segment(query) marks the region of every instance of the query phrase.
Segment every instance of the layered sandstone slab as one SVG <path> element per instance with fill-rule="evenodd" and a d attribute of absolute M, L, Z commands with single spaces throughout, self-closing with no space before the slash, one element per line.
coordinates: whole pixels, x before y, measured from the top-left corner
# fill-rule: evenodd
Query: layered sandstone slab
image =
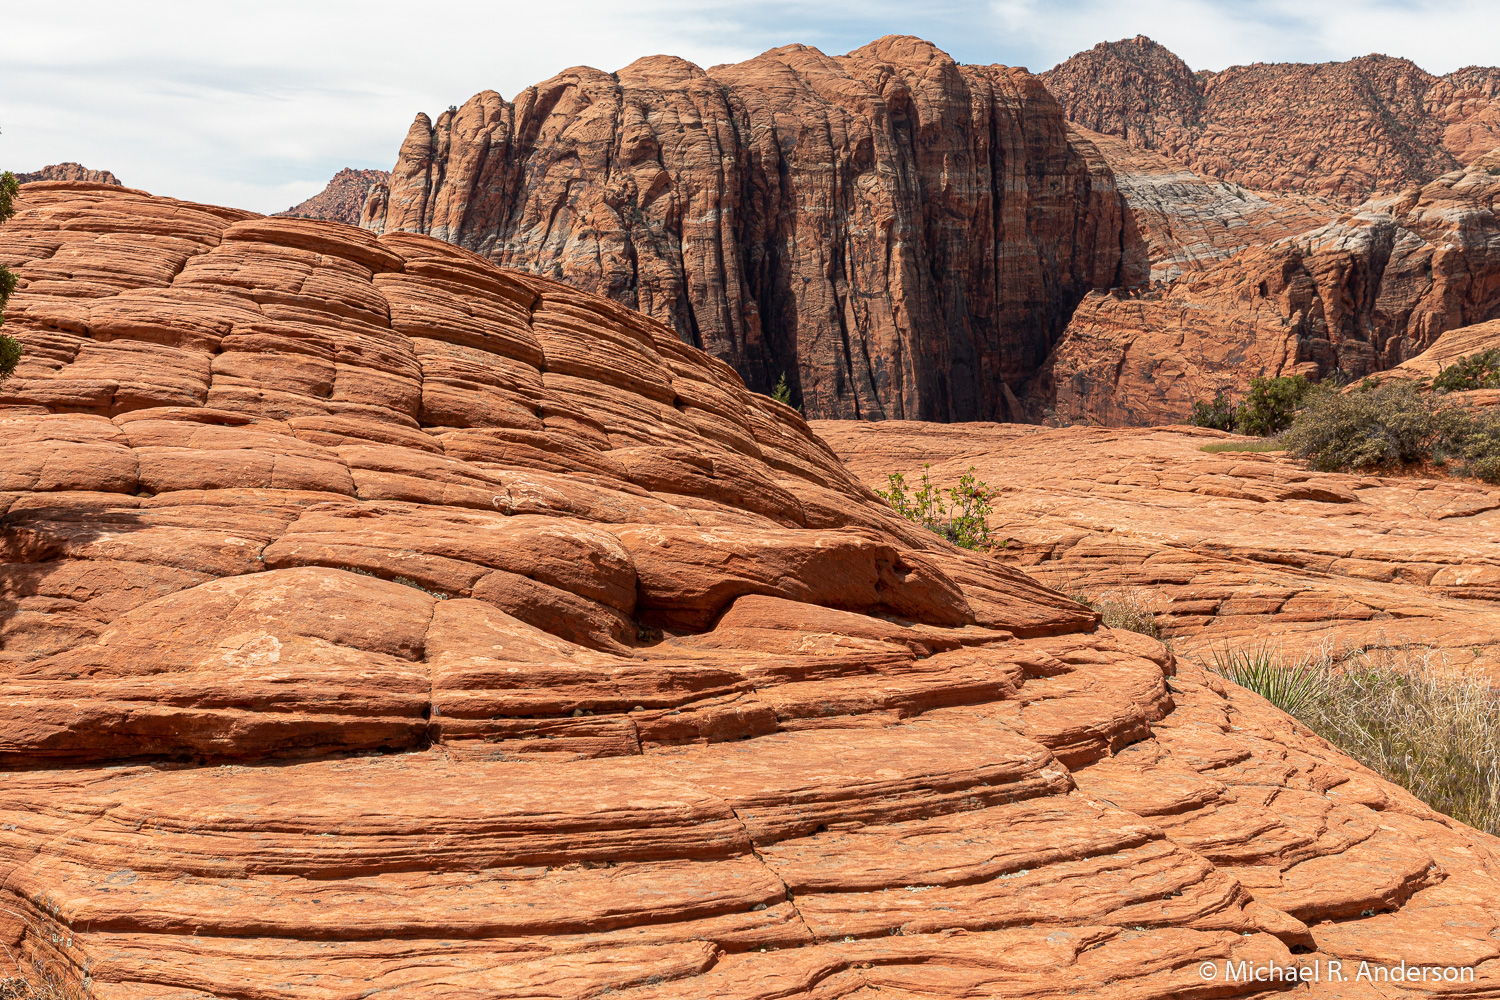
<path fill-rule="evenodd" d="M 512 266 L 598 292 L 673 327 L 681 338 L 730 364 L 751 386 L 768 393 L 784 374 L 797 404 L 808 414 L 869 419 L 1020 419 L 1014 390 L 1038 368 L 1085 290 L 1119 285 L 1122 208 L 1109 171 L 1087 140 L 1070 138 L 1062 110 L 1034 76 L 1008 67 L 963 65 L 919 38 L 890 36 L 837 58 L 800 44 L 774 49 L 746 62 L 703 69 L 673 56 L 646 57 L 612 74 L 578 66 L 507 99 L 487 90 L 434 120 L 417 115 L 387 186 L 375 189 L 361 224 L 377 232 L 423 232 Z"/>
<path fill-rule="evenodd" d="M 1201 963 L 1340 959 L 1478 966 L 1482 989 L 1496 982 L 1500 844 L 1439 816 L 1341 757 L 1254 697 L 1207 676 L 1140 635 L 1097 628 L 1092 613 L 994 560 L 954 549 L 882 507 L 791 409 L 749 393 L 730 369 L 638 313 L 428 238 L 252 215 L 97 185 L 29 185 L 19 214 L 0 231 L 0 259 L 23 280 L 7 322 L 28 351 L 3 400 L 0 698 L 0 944 L 83 976 L 99 1000 L 683 997 L 1257 996 L 1259 984 L 1203 981 Z"/>
<path fill-rule="evenodd" d="M 1468 164 L 1500 146 L 1500 68 L 1472 66 L 1438 77 L 1403 59 L 1376 54 L 1340 62 L 1314 64 L 1262 63 L 1194 73 L 1180 58 L 1149 38 L 1139 36 L 1082 51 L 1040 76 L 1075 123 L 1247 187 L 1327 196 L 1353 206 L 1376 194 L 1393 194 Z"/>
<path fill-rule="evenodd" d="M 1404 646 L 1436 649 L 1451 666 L 1473 665 L 1500 676 L 1500 487 L 1471 482 L 1311 472 L 1278 454 L 1204 453 L 1202 446 L 1233 439 L 1219 432 L 1188 427 L 1041 429 L 1008 425 L 886 423 L 874 429 L 840 422 L 815 422 L 816 429 L 869 485 L 881 486 L 889 472 L 907 472 L 931 461 L 933 479 L 950 483 L 972 464 L 977 476 L 1000 490 L 991 527 L 1007 544 L 997 557 L 1060 590 L 1097 594 L 1110 591 L 1139 592 L 1178 651 L 1211 661 L 1214 651 L 1270 645 L 1288 657 Z"/>

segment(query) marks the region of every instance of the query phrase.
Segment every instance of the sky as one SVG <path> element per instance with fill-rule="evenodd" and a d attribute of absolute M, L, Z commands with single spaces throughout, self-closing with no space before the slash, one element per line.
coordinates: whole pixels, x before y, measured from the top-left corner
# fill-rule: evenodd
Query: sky
<path fill-rule="evenodd" d="M 1500 61 L 1500 0 L 1150 0 L 992 0 L 988 2 L 716 0 L 433 0 L 425 4 L 379 0 L 219 0 L 215 2 L 72 0 L 68 3 L 11 3 L 0 17 L 0 169 L 26 171 L 69 160 L 112 171 L 127 185 L 166 195 L 266 212 L 281 211 L 319 191 L 342 166 L 389 168 L 416 112 L 435 114 L 485 88 L 507 97 L 568 67 L 587 64 L 611 72 L 642 56 L 669 53 L 706 66 L 742 60 L 778 45 L 800 42 L 839 55 L 888 33 L 927 37 L 961 62 L 1024 66 L 1037 73 L 1096 43 L 1145 34 L 1164 44 L 1195 69 L 1217 70 L 1254 61 L 1327 61 L 1379 52 L 1407 57 L 1432 73 Z"/>

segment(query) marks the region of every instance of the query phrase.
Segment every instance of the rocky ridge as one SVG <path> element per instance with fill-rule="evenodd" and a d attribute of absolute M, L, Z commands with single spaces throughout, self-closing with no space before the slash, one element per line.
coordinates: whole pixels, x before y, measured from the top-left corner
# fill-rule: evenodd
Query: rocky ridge
<path fill-rule="evenodd" d="M 1118 285 L 1122 209 L 1109 172 L 1088 142 L 1070 140 L 1060 108 L 1034 76 L 1001 66 L 960 66 L 926 41 L 893 35 L 837 58 L 802 45 L 777 48 L 744 63 L 703 69 L 671 56 L 642 59 L 612 75 L 580 66 L 506 100 L 488 90 L 435 120 L 417 116 L 386 188 L 375 188 L 361 224 L 376 232 L 424 232 L 510 265 L 598 292 L 667 324 L 684 340 L 726 361 L 753 387 L 766 392 L 785 374 L 797 404 L 808 414 L 873 419 L 1021 418 L 1014 389 L 1035 373 L 1085 290 Z"/>
<path fill-rule="evenodd" d="M 11 954 L 71 969 L 100 1000 L 593 997 L 1254 996 L 1259 983 L 1203 982 L 1202 963 L 1327 961 L 1477 966 L 1479 979 L 1444 995 L 1493 991 L 1500 957 L 1500 843 L 1444 818 L 1340 756 L 1254 696 L 1212 678 L 1141 635 L 1096 628 L 1093 614 L 997 562 L 952 548 L 881 506 L 791 409 L 750 393 L 727 365 L 681 344 L 672 330 L 605 299 L 494 264 L 442 241 L 185 203 L 103 185 L 47 183 L 23 187 L 21 212 L 0 230 L 0 260 L 22 276 L 7 323 L 28 350 L 1 403 L 0 496 L 6 558 L 0 566 L 1 939 Z M 1367 996 L 1323 981 L 1311 996 Z"/>
<path fill-rule="evenodd" d="M 1195 170 L 1256 189 L 1296 192 L 1330 197 L 1352 207 L 1374 196 L 1394 194 L 1460 168 L 1500 146 L 1500 67 L 1468 67 L 1440 77 L 1425 72 L 1409 60 L 1380 55 L 1322 64 L 1257 63 L 1216 72 L 1193 72 L 1180 58 L 1149 38 L 1139 36 L 1082 51 L 1040 76 L 1074 123 L 1185 164 Z"/>
<path fill-rule="evenodd" d="M 370 169 L 342 168 L 329 182 L 321 192 L 282 212 L 276 213 L 276 217 L 310 218 L 353 224 L 358 224 L 364 206 L 372 188 L 387 183 L 390 177 L 390 171 Z"/>
<path fill-rule="evenodd" d="M 91 170 L 78 163 L 69 161 L 44 167 L 37 171 L 16 174 L 18 182 L 23 184 L 41 181 L 80 181 L 121 186 L 121 182 L 108 170 Z"/>

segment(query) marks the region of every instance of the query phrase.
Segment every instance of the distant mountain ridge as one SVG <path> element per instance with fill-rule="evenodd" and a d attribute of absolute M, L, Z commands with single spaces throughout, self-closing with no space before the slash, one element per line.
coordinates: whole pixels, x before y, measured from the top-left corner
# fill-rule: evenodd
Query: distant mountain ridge
<path fill-rule="evenodd" d="M 1289 191 L 1330 197 L 1349 205 L 1423 184 L 1466 165 L 1500 145 L 1500 67 L 1468 67 L 1440 77 L 1428 73 L 1409 60 L 1377 54 L 1328 64 L 1257 63 L 1216 72 L 1195 72 L 1170 50 L 1143 35 L 1097 45 L 1039 75 L 1074 123 L 1185 164 L 1199 171 L 1259 189 Z"/>
<path fill-rule="evenodd" d="M 99 183 L 117 186 L 124 186 L 112 172 L 105 170 L 91 170 L 78 163 L 69 161 L 44 167 L 37 171 L 16 174 L 18 182 L 23 184 L 44 181 L 67 181 Z"/>
<path fill-rule="evenodd" d="M 282 217 L 314 218 L 353 224 L 358 224 L 361 210 L 372 187 L 387 182 L 390 176 L 388 170 L 344 168 L 335 175 L 324 189 L 316 195 L 276 215 Z"/>

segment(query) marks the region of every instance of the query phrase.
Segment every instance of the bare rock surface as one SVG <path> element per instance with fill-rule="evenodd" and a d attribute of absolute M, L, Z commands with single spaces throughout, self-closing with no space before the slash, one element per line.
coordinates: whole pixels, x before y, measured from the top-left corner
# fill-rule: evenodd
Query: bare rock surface
<path fill-rule="evenodd" d="M 1409 645 L 1436 649 L 1453 667 L 1472 665 L 1500 676 L 1500 487 L 1471 482 L 1310 472 L 1279 454 L 1204 453 L 1201 446 L 1234 438 L 1216 431 L 1188 427 L 1039 429 L 1010 425 L 889 423 L 867 430 L 859 424 L 819 421 L 813 427 L 869 485 L 880 487 L 889 472 L 910 472 L 931 461 L 934 480 L 951 483 L 972 464 L 978 477 L 1000 490 L 991 527 L 1007 545 L 997 556 L 1058 590 L 1093 593 L 1140 590 L 1179 651 L 1210 659 L 1214 650 L 1271 644 L 1287 656 Z"/>
<path fill-rule="evenodd" d="M 1469 66 L 1439 78 L 1408 60 L 1379 54 L 1320 64 L 1258 63 L 1196 73 L 1166 48 L 1143 35 L 1082 51 L 1040 76 L 1073 122 L 1250 188 L 1327 196 L 1352 206 L 1378 194 L 1393 194 L 1459 168 L 1500 147 L 1500 68 Z"/>
<path fill-rule="evenodd" d="M 1477 966 L 1479 979 L 1444 995 L 1492 993 L 1500 954 L 1500 842 L 1445 819 L 1351 763 L 1253 696 L 1206 675 L 1141 635 L 1096 628 L 1094 614 L 995 560 L 954 549 L 882 507 L 791 409 L 750 393 L 727 365 L 680 343 L 672 330 L 609 300 L 494 264 L 436 239 L 213 208 L 96 184 L 27 186 L 18 215 L 0 230 L 0 260 L 22 277 L 6 322 L 28 351 L 0 401 L 0 643 L 0 944 L 83 977 L 98 1000 L 441 998 L 1221 997 L 1262 995 L 1262 983 L 1203 979 L 1202 963 L 1340 960 Z M 1325 980 L 1311 995 L 1369 997 Z"/>
<path fill-rule="evenodd" d="M 873 419 L 1020 419 L 1014 390 L 1038 368 L 1085 290 L 1118 284 L 1122 206 L 1109 171 L 1087 140 L 1070 138 L 1062 111 L 1034 76 L 1008 67 L 961 65 L 919 38 L 890 36 L 837 58 L 798 44 L 774 49 L 746 62 L 703 69 L 673 56 L 646 57 L 612 74 L 577 66 L 507 99 L 489 90 L 435 119 L 417 115 L 387 185 L 375 189 L 360 224 L 376 232 L 420 231 L 516 267 L 602 294 L 667 324 L 684 340 L 727 362 L 754 388 L 767 393 L 785 374 L 796 404 L 811 415 Z"/>
<path fill-rule="evenodd" d="M 277 213 L 277 217 L 312 218 L 357 225 L 371 189 L 389 182 L 390 172 L 376 169 L 345 168 L 338 171 L 322 191 L 283 212 Z"/>
<path fill-rule="evenodd" d="M 1075 312 L 1061 341 L 1024 394 L 1034 415 L 1051 409 L 1061 421 L 1092 421 L 1115 425 L 1163 423 L 1188 417 L 1194 399 L 1211 399 L 1218 390 L 1243 391 L 1251 377 L 1298 374 L 1320 377 L 1338 370 L 1354 378 L 1389 369 L 1424 352 L 1446 332 L 1494 319 L 1500 307 L 1500 152 L 1493 152 L 1416 190 L 1366 204 L 1319 227 L 1251 247 L 1162 286 L 1089 293 Z"/>

